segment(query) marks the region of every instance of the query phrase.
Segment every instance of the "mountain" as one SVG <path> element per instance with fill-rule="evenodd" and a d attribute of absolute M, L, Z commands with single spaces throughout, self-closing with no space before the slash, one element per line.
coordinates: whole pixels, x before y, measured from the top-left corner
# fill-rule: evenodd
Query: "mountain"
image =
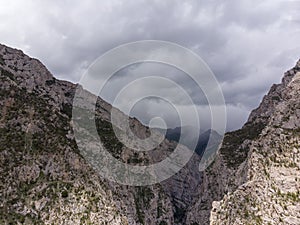
<path fill-rule="evenodd" d="M 101 177 L 92 165 L 96 159 L 80 151 L 74 135 L 77 124 L 71 121 L 72 115 L 72 105 L 75 91 L 78 87 L 86 97 L 78 106 L 83 108 L 97 98 L 95 117 L 98 133 L 106 149 L 118 160 L 133 165 L 145 165 L 160 161 L 165 158 L 177 147 L 183 151 L 190 152 L 187 148 L 176 143 L 165 140 L 153 151 L 137 153 L 123 145 L 116 137 L 110 119 L 110 112 L 114 108 L 100 98 L 93 95 L 76 84 L 56 79 L 41 62 L 26 55 L 21 51 L 0 44 L 0 77 L 1 81 L 0 92 L 0 161 L 1 165 L 0 172 L 0 224 L 151 224 L 166 224 L 183 223 L 188 207 L 194 203 L 198 197 L 198 187 L 201 182 L 201 175 L 197 169 L 201 158 L 195 153 L 188 164 L 175 175 L 161 183 L 147 186 L 134 186 L 122 185 Z M 130 128 L 142 138 L 149 136 L 150 130 L 134 118 L 130 118 Z M 89 127 L 83 127 L 82 133 L 89 134 Z M 92 146 L 97 143 L 91 139 L 86 145 Z"/>
<path fill-rule="evenodd" d="M 239 130 L 227 133 L 222 146 L 214 162 L 204 173 L 200 197 L 195 205 L 190 208 L 187 217 L 186 224 L 286 224 L 300 224 L 300 160 L 299 155 L 300 147 L 300 60 L 295 67 L 285 73 L 281 84 L 273 85 L 271 89 L 258 108 L 252 111 L 246 124 Z"/>

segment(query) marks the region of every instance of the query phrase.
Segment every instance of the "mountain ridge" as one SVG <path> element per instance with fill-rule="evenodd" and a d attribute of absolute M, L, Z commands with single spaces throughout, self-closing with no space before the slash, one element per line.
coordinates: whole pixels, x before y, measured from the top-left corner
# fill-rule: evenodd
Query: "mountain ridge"
<path fill-rule="evenodd" d="M 72 101 L 76 88 L 83 88 L 75 84 L 54 78 L 47 68 L 38 61 L 27 56 L 21 51 L 0 44 L 0 59 L 1 96 L 0 103 L 2 107 L 1 114 L 1 155 L 0 160 L 3 166 L 0 173 L 3 183 L 1 187 L 1 196 L 6 196 L 0 207 L 0 223 L 48 223 L 61 224 L 66 223 L 79 224 L 83 222 L 117 224 L 173 224 L 182 218 L 180 211 L 184 211 L 197 194 L 189 190 L 196 189 L 200 181 L 200 173 L 191 169 L 199 164 L 200 158 L 194 155 L 191 161 L 178 174 L 160 184 L 142 187 L 131 187 L 114 183 L 100 177 L 86 161 L 78 150 L 74 137 L 71 120 L 72 114 Z M 122 145 L 113 134 L 112 126 L 109 121 L 112 106 L 101 99 L 97 98 L 96 110 L 97 128 L 102 141 L 113 156 L 124 162 L 136 165 L 140 165 L 165 158 L 178 144 L 165 140 L 156 150 L 147 153 L 141 153 L 137 154 Z M 131 128 L 143 137 L 148 136 L 149 130 L 134 118 L 130 118 Z M 95 96 L 82 89 L 88 100 L 81 102 L 82 106 L 92 103 Z"/>

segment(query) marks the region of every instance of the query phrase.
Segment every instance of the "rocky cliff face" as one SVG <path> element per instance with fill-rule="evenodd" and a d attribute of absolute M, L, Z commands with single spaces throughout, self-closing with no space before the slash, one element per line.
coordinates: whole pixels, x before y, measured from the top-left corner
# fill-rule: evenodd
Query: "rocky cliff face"
<path fill-rule="evenodd" d="M 198 199 L 198 188 L 200 184 L 200 175 L 198 171 L 199 157 L 195 154 L 190 163 L 175 176 L 160 184 L 144 187 L 131 187 L 114 183 L 100 177 L 82 156 L 74 139 L 73 126 L 71 122 L 73 96 L 78 85 L 55 79 L 51 74 L 38 60 L 28 57 L 21 51 L 0 45 L 0 77 L 1 81 L 0 92 L 0 161 L 1 165 L 0 172 L 0 224 L 142 224 L 166 224 L 183 223 L 188 206 Z M 96 109 L 97 129 L 105 146 L 113 156 L 126 163 L 145 165 L 163 158 L 176 147 L 176 143 L 165 140 L 158 148 L 149 153 L 136 154 L 120 143 L 113 133 L 110 117 L 111 106 L 98 97 Z M 149 135 L 149 128 L 145 127 L 135 119 L 130 119 L 131 128 L 142 137 Z M 92 99 L 96 97 L 83 89 L 88 99 Z M 81 104 L 90 104 L 88 100 Z"/>
<path fill-rule="evenodd" d="M 60 82 L 53 78 L 49 72 L 40 62 L 25 55 L 20 51 L 0 45 L 0 77 L 1 81 L 0 94 L 1 115 L 0 124 L 0 148 L 1 153 L 0 160 L 1 164 L 0 173 L 1 180 L 0 189 L 1 202 L 0 209 L 0 224 L 39 224 L 44 223 L 48 224 L 95 223 L 106 223 L 127 224 L 127 219 L 114 200 L 112 191 L 97 176 L 76 150 L 76 143 L 70 137 L 71 128 L 65 106 L 70 103 L 71 92 L 75 85 L 65 82 Z"/>
<path fill-rule="evenodd" d="M 299 178 L 300 172 L 299 144 L 300 136 L 300 101 L 299 97 L 300 89 L 300 60 L 294 68 L 285 73 L 281 84 L 274 85 L 265 97 L 259 107 L 252 112 L 248 121 L 242 129 L 226 134 L 224 142 L 214 163 L 205 171 L 201 191 L 201 197 L 195 205 L 191 207 L 187 217 L 187 224 L 300 224 L 300 190 L 300 182 Z"/>

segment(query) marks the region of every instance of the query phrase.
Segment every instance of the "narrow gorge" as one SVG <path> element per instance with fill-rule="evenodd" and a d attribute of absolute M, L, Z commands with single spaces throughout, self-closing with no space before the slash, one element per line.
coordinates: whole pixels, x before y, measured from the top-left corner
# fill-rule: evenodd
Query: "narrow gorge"
<path fill-rule="evenodd" d="M 292 70 L 285 73 L 281 84 L 273 85 L 257 109 L 253 110 L 247 122 L 241 129 L 226 133 L 223 143 L 213 163 L 203 172 L 199 172 L 200 157 L 195 153 L 189 162 L 178 174 L 156 185 L 135 187 L 117 184 L 99 176 L 79 150 L 73 132 L 74 124 L 71 123 L 73 98 L 78 84 L 56 79 L 41 62 L 26 55 L 21 51 L 0 44 L 0 77 L 1 81 L 0 92 L 0 180 L 0 224 L 110 224 L 132 225 L 137 224 L 162 225 L 181 224 L 185 225 L 228 224 L 270 224 L 295 225 L 300 224 L 300 106 L 300 60 Z M 116 137 L 110 119 L 111 105 L 98 97 L 95 113 L 97 130 L 104 145 L 112 155 L 120 161 L 134 165 L 147 165 L 162 159 L 176 148 L 177 143 L 166 139 L 153 151 L 137 153 L 123 145 Z M 149 136 L 150 129 L 134 118 L 130 118 L 130 127 L 143 138 Z M 81 104 L 88 104 L 95 96 L 83 89 L 88 99 Z M 83 132 L 87 135 L 90 128 L 86 127 Z M 178 146 L 186 151 L 190 151 L 186 146 Z"/>

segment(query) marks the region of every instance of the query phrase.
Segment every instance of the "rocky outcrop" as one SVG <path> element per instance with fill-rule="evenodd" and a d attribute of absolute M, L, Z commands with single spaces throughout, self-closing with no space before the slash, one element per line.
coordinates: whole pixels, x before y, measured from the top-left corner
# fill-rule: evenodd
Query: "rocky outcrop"
<path fill-rule="evenodd" d="M 298 180 L 300 176 L 300 101 L 299 97 L 300 91 L 300 70 L 285 84 L 284 88 L 280 94 L 280 101 L 276 106 L 270 116 L 269 122 L 260 134 L 259 138 L 251 143 L 250 148 L 249 155 L 244 165 L 245 169 L 243 173 L 247 180 L 232 193 L 228 193 L 221 201 L 214 204 L 211 216 L 211 224 L 300 224 L 300 180 Z M 298 66 L 294 69 L 300 69 Z"/>
<path fill-rule="evenodd" d="M 300 124 L 299 109 L 300 103 L 298 98 L 300 89 L 299 81 L 300 69 L 300 60 L 296 66 L 285 74 L 281 84 L 274 85 L 265 97 L 259 107 L 250 114 L 248 121 L 240 130 L 232 132 L 226 134 L 223 145 L 214 163 L 205 171 L 200 199 L 190 210 L 187 217 L 187 224 L 299 224 L 299 189 L 300 183 L 298 179 L 300 166 L 299 161 L 299 134 Z"/>

